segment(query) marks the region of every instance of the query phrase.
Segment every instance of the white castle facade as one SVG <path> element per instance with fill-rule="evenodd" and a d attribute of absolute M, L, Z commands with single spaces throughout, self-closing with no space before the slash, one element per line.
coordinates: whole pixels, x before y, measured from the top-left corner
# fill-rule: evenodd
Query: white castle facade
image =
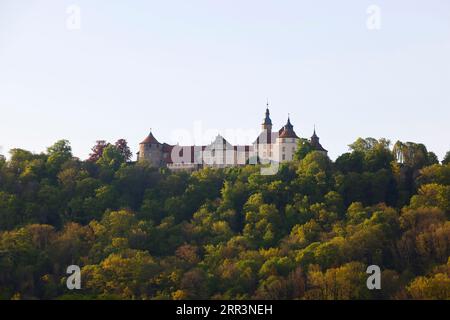
<path fill-rule="evenodd" d="M 153 136 L 152 132 L 139 144 L 138 161 L 145 161 L 149 162 L 156 167 L 166 167 L 172 170 L 197 170 L 207 166 L 220 168 L 225 167 L 261 163 L 280 163 L 294 160 L 293 159 L 298 146 L 299 138 L 296 134 L 290 121 L 289 116 L 286 124 L 282 128 L 277 131 L 273 131 L 268 104 L 262 126 L 262 131 L 252 145 L 233 146 L 219 134 L 211 144 L 204 146 L 190 146 L 170 145 L 166 143 L 161 143 Z M 314 150 L 325 153 L 328 153 L 321 145 L 314 129 L 313 135 L 309 141 Z"/>

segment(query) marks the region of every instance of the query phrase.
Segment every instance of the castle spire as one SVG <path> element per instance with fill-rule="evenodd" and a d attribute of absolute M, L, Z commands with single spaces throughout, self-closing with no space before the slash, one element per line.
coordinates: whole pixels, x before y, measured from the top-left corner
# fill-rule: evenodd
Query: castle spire
<path fill-rule="evenodd" d="M 290 121 L 290 113 L 288 113 L 288 118 L 287 122 L 285 126 L 285 128 L 289 128 L 292 129 L 293 127 Z"/>
<path fill-rule="evenodd" d="M 280 129 L 279 134 L 279 138 L 298 138 L 293 128 L 293 126 L 290 121 L 290 114 L 288 114 L 288 117 L 286 125 Z"/>
<path fill-rule="evenodd" d="M 266 108 L 265 117 L 262 124 L 262 129 L 264 130 L 271 131 L 272 127 L 272 122 L 270 117 L 269 104 L 268 99 L 267 101 Z"/>
<path fill-rule="evenodd" d="M 314 150 L 322 152 L 327 153 L 327 150 L 323 148 L 321 144 L 320 145 L 320 140 L 316 133 L 316 128 L 314 124 L 314 129 L 313 134 L 311 137 L 310 142 Z"/>
<path fill-rule="evenodd" d="M 318 137 L 316 133 L 316 126 L 314 123 L 314 129 L 313 133 L 312 138 L 317 138 L 318 140 Z"/>

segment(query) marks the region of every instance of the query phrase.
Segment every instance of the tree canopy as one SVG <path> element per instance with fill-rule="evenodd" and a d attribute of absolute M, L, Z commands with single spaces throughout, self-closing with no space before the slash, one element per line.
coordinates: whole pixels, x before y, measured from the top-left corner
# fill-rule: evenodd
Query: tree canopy
<path fill-rule="evenodd" d="M 131 152 L 123 138 L 115 143 L 97 141 L 89 158 L 84 161 L 74 157 L 68 140 L 60 140 L 39 155 L 19 148 L 11 150 L 9 159 L 0 156 L 0 299 L 69 299 L 73 298 L 118 299 L 450 299 L 450 166 L 448 153 L 442 164 L 423 144 L 396 142 L 393 146 L 388 139 L 359 138 L 345 154 L 332 161 L 323 153 L 315 151 L 307 141 L 301 141 L 294 161 L 281 164 L 277 175 L 261 176 L 258 164 L 220 169 L 205 168 L 192 173 L 154 168 L 147 162 L 131 163 Z M 82 273 L 82 290 L 70 291 L 65 287 L 66 267 L 72 264 L 80 265 Z M 373 263 L 381 267 L 383 290 L 368 290 L 366 268 Z"/>

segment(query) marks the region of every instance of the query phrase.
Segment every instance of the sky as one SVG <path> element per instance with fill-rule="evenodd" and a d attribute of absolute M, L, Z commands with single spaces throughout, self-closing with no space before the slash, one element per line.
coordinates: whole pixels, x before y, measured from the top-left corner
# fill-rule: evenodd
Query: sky
<path fill-rule="evenodd" d="M 8 155 L 10 148 L 21 148 L 40 153 L 59 139 L 69 139 L 75 156 L 85 160 L 96 140 L 114 141 L 125 137 L 134 153 L 150 129 L 160 142 L 187 144 L 207 144 L 219 133 L 234 144 L 252 143 L 260 127 L 268 100 L 275 129 L 286 124 L 288 113 L 299 137 L 310 137 L 315 124 L 322 143 L 332 159 L 349 150 L 347 146 L 361 136 L 423 143 L 441 159 L 450 148 L 450 1 L 446 0 L 326 0 L 307 1 L 267 0 L 168 0 L 162 1 L 78 0 L 0 0 L 0 154 Z"/>

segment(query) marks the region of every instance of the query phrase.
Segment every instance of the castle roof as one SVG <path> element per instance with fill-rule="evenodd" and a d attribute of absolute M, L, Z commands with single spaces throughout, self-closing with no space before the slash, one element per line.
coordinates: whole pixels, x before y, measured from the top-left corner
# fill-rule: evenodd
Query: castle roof
<path fill-rule="evenodd" d="M 310 141 L 311 145 L 314 149 L 314 150 L 319 151 L 328 152 L 327 150 L 323 148 L 319 141 L 320 140 L 316 133 L 315 129 L 314 127 L 314 131 Z"/>
<path fill-rule="evenodd" d="M 211 150 L 215 150 L 213 149 L 220 150 L 231 150 L 233 147 L 223 136 L 219 135 L 217 135 L 214 141 L 210 144 L 206 146 L 206 149 Z"/>
<path fill-rule="evenodd" d="M 279 138 L 298 138 L 298 137 L 293 129 L 293 126 L 290 121 L 290 120 L 289 116 L 286 124 L 279 132 Z"/>
<path fill-rule="evenodd" d="M 276 132 L 272 132 L 268 130 L 263 130 L 257 138 L 255 142 L 252 144 L 271 144 L 273 140 L 274 141 L 275 141 L 278 135 Z"/>
<path fill-rule="evenodd" d="M 267 106 L 265 115 L 265 119 L 263 121 L 263 125 L 272 125 L 272 122 L 270 117 L 270 113 L 268 103 Z"/>
<path fill-rule="evenodd" d="M 149 135 L 139 144 L 160 144 L 157 140 L 153 135 L 151 131 L 150 131 Z"/>

